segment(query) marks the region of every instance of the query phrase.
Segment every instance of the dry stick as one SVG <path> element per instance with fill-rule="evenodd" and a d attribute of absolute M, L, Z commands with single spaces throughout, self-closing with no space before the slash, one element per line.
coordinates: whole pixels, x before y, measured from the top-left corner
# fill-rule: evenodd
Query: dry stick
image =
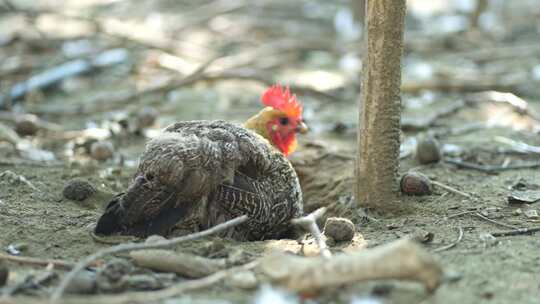
<path fill-rule="evenodd" d="M 75 265 L 75 263 L 68 262 L 63 260 L 53 259 L 43 259 L 30 257 L 14 256 L 0 253 L 0 260 L 2 260 L 24 264 L 36 265 L 41 266 L 46 266 L 50 264 L 55 265 L 53 266 L 68 269 L 72 269 Z M 88 266 L 96 266 L 100 263 L 92 263 Z"/>
<path fill-rule="evenodd" d="M 173 297 L 189 291 L 205 288 L 213 285 L 233 274 L 242 271 L 250 270 L 258 266 L 259 262 L 258 260 L 246 264 L 219 271 L 203 278 L 178 282 L 176 284 L 161 290 L 151 291 L 137 291 L 127 292 L 120 294 L 113 295 L 77 296 L 71 295 L 65 298 L 63 302 L 75 304 L 93 304 L 98 303 L 102 304 L 139 303 L 151 303 Z M 34 297 L 10 297 L 0 298 L 0 304 L 31 303 L 37 303 L 50 304 L 50 302 Z"/>
<path fill-rule="evenodd" d="M 515 230 L 519 229 L 515 227 L 514 226 L 499 222 L 488 218 L 477 212 L 472 214 L 479 218 L 491 223 L 507 228 L 512 229 L 517 229 Z"/>
<path fill-rule="evenodd" d="M 434 185 L 446 190 L 450 192 L 464 197 L 470 199 L 474 199 L 470 194 L 463 192 L 452 187 L 436 181 L 431 180 L 431 183 Z"/>
<path fill-rule="evenodd" d="M 540 232 L 540 227 L 535 227 L 533 228 L 521 228 L 508 231 L 495 232 L 491 233 L 490 234 L 495 237 L 498 237 L 511 236 L 533 234 L 537 232 Z"/>
<path fill-rule="evenodd" d="M 358 282 L 387 279 L 410 280 L 422 282 L 428 291 L 432 292 L 440 285 L 443 272 L 440 266 L 431 255 L 412 240 L 405 238 L 381 246 L 348 254 L 337 254 L 330 259 L 325 259 L 321 257 L 306 258 L 282 253 L 277 253 L 264 257 L 261 261 L 260 270 L 275 284 L 284 287 L 290 291 L 311 294 L 323 288 L 338 288 L 343 285 Z"/>
<path fill-rule="evenodd" d="M 99 96 L 87 102 L 83 105 L 77 105 L 69 107 L 63 105 L 60 107 L 53 107 L 49 106 L 37 108 L 30 108 L 31 112 L 42 114 L 81 114 L 99 111 L 106 111 L 122 104 L 128 103 L 135 99 L 154 94 L 168 91 L 195 83 L 203 75 L 205 70 L 218 58 L 214 57 L 202 64 L 194 71 L 192 73 L 181 79 L 175 79 L 163 85 L 153 87 L 140 91 L 122 91 L 112 95 L 110 94 Z"/>
<path fill-rule="evenodd" d="M 76 264 L 73 268 L 62 280 L 56 290 L 52 293 L 51 300 L 56 301 L 61 298 L 66 288 L 74 277 L 91 263 L 97 259 L 105 256 L 111 254 L 135 250 L 171 247 L 182 242 L 198 239 L 238 225 L 248 220 L 248 216 L 243 215 L 203 231 L 171 239 L 149 244 L 145 243 L 128 243 L 106 248 L 86 257 Z"/>
<path fill-rule="evenodd" d="M 460 216 L 469 214 L 477 212 L 477 210 L 470 210 L 462 212 L 461 212 L 451 215 L 445 217 L 445 219 L 451 219 L 456 217 L 460 217 Z"/>
<path fill-rule="evenodd" d="M 463 236 L 463 231 L 462 227 L 458 227 L 458 236 L 456 240 L 452 243 L 438 248 L 434 249 L 434 252 L 439 252 L 444 251 L 450 249 L 454 247 L 462 240 Z"/>
<path fill-rule="evenodd" d="M 446 158 L 448 159 L 444 159 L 444 162 L 455 165 L 462 168 L 471 169 L 490 174 L 496 173 L 502 171 L 514 170 L 525 169 L 531 169 L 540 167 L 540 162 L 536 162 L 532 163 L 524 164 L 509 165 L 505 167 L 501 166 L 481 165 L 463 161 L 456 159 Z"/>
<path fill-rule="evenodd" d="M 130 292 L 118 295 L 89 297 L 86 297 L 87 303 L 149 303 L 173 297 L 187 291 L 199 289 L 211 286 L 231 275 L 243 271 L 250 270 L 258 266 L 259 261 L 253 261 L 243 265 L 219 271 L 203 278 L 185 281 L 180 282 L 174 285 L 164 289 L 156 291 Z M 73 298 L 75 304 L 76 303 L 75 298 Z"/>
<path fill-rule="evenodd" d="M 495 141 L 507 144 L 511 146 L 511 148 L 517 152 L 521 153 L 532 154 L 540 154 L 540 146 L 536 146 L 530 145 L 520 141 L 516 141 L 509 138 L 504 137 L 500 136 L 496 136 L 498 137 L 495 137 Z"/>
<path fill-rule="evenodd" d="M 320 250 L 321 254 L 324 258 L 329 259 L 332 255 L 326 243 L 323 239 L 322 234 L 316 222 L 317 219 L 323 216 L 326 211 L 326 207 L 321 207 L 308 215 L 297 219 L 293 219 L 292 223 L 309 229 L 311 233 L 315 239 Z"/>

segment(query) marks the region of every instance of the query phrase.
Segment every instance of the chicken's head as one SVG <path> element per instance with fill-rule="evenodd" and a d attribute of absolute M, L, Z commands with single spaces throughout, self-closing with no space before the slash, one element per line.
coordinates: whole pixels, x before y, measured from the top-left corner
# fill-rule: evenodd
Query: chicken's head
<path fill-rule="evenodd" d="M 302 106 L 298 101 L 295 95 L 291 95 L 290 91 L 288 87 L 284 89 L 279 85 L 269 87 L 261 97 L 262 104 L 266 106 L 262 111 L 246 122 L 245 127 L 252 129 L 265 138 L 284 154 L 288 155 L 294 151 L 297 144 L 296 133 L 306 133 L 308 129 L 302 118 Z"/>

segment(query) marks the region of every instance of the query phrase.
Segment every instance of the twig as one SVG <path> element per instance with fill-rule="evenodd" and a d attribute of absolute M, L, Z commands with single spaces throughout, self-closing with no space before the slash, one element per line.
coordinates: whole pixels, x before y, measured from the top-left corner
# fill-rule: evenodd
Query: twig
<path fill-rule="evenodd" d="M 77 59 L 66 62 L 36 74 L 21 82 L 17 83 L 10 88 L 8 93 L 0 97 L 0 108 L 6 108 L 17 100 L 23 97 L 28 93 L 34 90 L 43 90 L 65 79 L 73 77 L 90 71 L 94 69 L 117 64 L 125 62 L 129 56 L 125 49 L 112 49 L 103 52 L 90 59 Z"/>
<path fill-rule="evenodd" d="M 56 107 L 48 106 L 26 107 L 31 112 L 41 114 L 81 114 L 99 111 L 106 111 L 140 98 L 155 94 L 159 94 L 185 87 L 193 85 L 197 83 L 206 81 L 237 80 L 255 81 L 268 85 L 275 84 L 272 79 L 261 76 L 262 71 L 254 69 L 240 69 L 217 72 L 205 72 L 212 59 L 206 63 L 202 64 L 200 68 L 196 71 L 182 79 L 174 79 L 164 84 L 138 91 L 129 90 L 118 92 L 114 94 L 109 93 L 98 97 L 83 104 L 71 106 L 64 105 Z M 308 87 L 304 86 L 291 85 L 290 90 L 300 94 L 307 94 L 312 96 L 329 100 L 333 102 L 338 102 L 339 98 L 331 94 Z"/>
<path fill-rule="evenodd" d="M 535 227 L 533 228 L 521 228 L 508 231 L 495 232 L 491 233 L 490 234 L 495 237 L 500 237 L 511 236 L 533 234 L 537 232 L 540 232 L 540 227 Z"/>
<path fill-rule="evenodd" d="M 447 219 L 451 219 L 456 217 L 460 217 L 460 216 L 469 214 L 477 212 L 476 210 L 471 210 L 467 211 L 461 212 L 451 215 L 444 217 Z"/>
<path fill-rule="evenodd" d="M 472 214 L 479 218 L 491 223 L 507 228 L 514 229 L 519 229 L 515 227 L 514 226 L 499 222 L 488 218 L 477 212 Z"/>
<path fill-rule="evenodd" d="M 513 140 L 509 138 L 498 136 L 496 138 L 495 136 L 495 141 L 507 144 L 511 146 L 511 148 L 517 152 L 531 154 L 540 154 L 540 146 L 535 146 L 527 144 L 523 142 Z"/>
<path fill-rule="evenodd" d="M 450 192 L 461 196 L 470 199 L 474 199 L 470 194 L 463 192 L 452 187 L 444 184 L 440 182 L 431 180 L 431 183 L 436 186 L 437 186 Z"/>
<path fill-rule="evenodd" d="M 44 284 L 53 279 L 58 275 L 54 271 L 54 264 L 48 264 L 44 271 L 38 275 L 33 274 L 29 274 L 24 277 L 20 282 L 4 290 L 3 297 L 8 297 L 17 293 L 23 290 L 28 289 L 39 287 L 42 284 Z"/>
<path fill-rule="evenodd" d="M 82 270 L 88 266 L 92 262 L 99 258 L 112 254 L 129 251 L 143 249 L 164 248 L 171 247 L 182 242 L 198 239 L 230 228 L 238 225 L 248 220 L 248 216 L 244 215 L 225 222 L 203 231 L 171 239 L 148 244 L 146 243 L 127 243 L 118 245 L 101 250 L 84 258 L 76 264 L 72 270 L 63 278 L 58 286 L 51 296 L 51 301 L 56 301 L 61 298 L 66 288 L 74 277 Z"/>
<path fill-rule="evenodd" d="M 43 259 L 31 257 L 16 256 L 0 253 L 0 260 L 5 260 L 10 262 L 14 262 L 24 264 L 37 265 L 42 266 L 46 266 L 50 264 L 55 265 L 53 266 L 68 269 L 72 269 L 75 265 L 75 263 L 69 262 L 63 260 L 53 259 Z M 91 263 L 87 266 L 97 266 L 101 263 Z"/>
<path fill-rule="evenodd" d="M 33 108 L 34 107 L 28 107 L 30 112 L 42 114 L 81 114 L 100 111 L 105 111 L 140 98 L 151 95 L 165 92 L 195 83 L 203 76 L 204 72 L 217 58 L 212 58 L 199 66 L 199 67 L 190 74 L 181 79 L 175 79 L 165 84 L 145 89 L 141 91 L 126 90 L 110 94 L 101 95 L 94 98 L 81 105 L 68 106 L 64 105 L 57 107 L 46 106 Z"/>
<path fill-rule="evenodd" d="M 434 249 L 434 252 L 439 252 L 444 251 L 450 249 L 454 247 L 462 240 L 463 236 L 463 231 L 462 227 L 457 227 L 458 231 L 458 236 L 456 240 L 452 243 L 438 248 Z"/>
<path fill-rule="evenodd" d="M 458 166 L 458 167 L 475 170 L 482 172 L 491 174 L 503 171 L 525 169 L 532 169 L 540 167 L 540 162 L 536 162 L 525 164 L 518 164 L 505 166 L 483 165 L 476 164 L 464 161 L 457 159 L 445 158 L 444 162 Z"/>
<path fill-rule="evenodd" d="M 251 270 L 259 265 L 258 260 L 246 264 L 219 271 L 206 277 L 198 279 L 183 281 L 164 289 L 153 291 L 141 291 L 127 292 L 116 295 L 104 295 L 77 297 L 72 296 L 66 297 L 66 302 L 75 304 L 112 303 L 152 303 L 179 295 L 186 292 L 209 287 L 234 274 L 243 271 Z M 31 303 L 37 303 L 50 304 L 50 301 L 41 301 L 32 296 L 32 298 L 20 297 L 15 298 L 11 297 L 0 299 L 0 304 Z"/>
<path fill-rule="evenodd" d="M 292 222 L 293 224 L 301 226 L 307 228 L 311 233 L 315 239 L 320 249 L 321 254 L 324 258 L 329 259 L 332 255 L 326 243 L 322 237 L 322 234 L 316 222 L 317 219 L 323 216 L 326 211 L 326 207 L 323 207 L 318 209 L 306 216 L 297 219 L 293 219 Z"/>

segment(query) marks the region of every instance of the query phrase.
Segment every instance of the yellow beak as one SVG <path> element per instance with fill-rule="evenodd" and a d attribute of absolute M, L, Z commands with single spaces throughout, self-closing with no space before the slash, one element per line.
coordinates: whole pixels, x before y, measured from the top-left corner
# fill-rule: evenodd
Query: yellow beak
<path fill-rule="evenodd" d="M 302 134 L 306 134 L 309 130 L 308 126 L 302 121 L 300 121 L 297 126 L 296 129 L 297 132 Z"/>

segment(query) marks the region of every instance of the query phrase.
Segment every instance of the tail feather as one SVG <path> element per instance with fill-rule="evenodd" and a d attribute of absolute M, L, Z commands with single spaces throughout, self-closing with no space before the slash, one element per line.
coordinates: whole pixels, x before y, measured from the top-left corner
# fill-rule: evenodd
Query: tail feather
<path fill-rule="evenodd" d="M 95 228 L 95 233 L 97 234 L 108 235 L 121 232 L 122 230 L 121 220 L 125 213 L 122 207 L 119 202 L 125 193 L 121 193 L 113 198 L 107 205 L 106 209 L 103 215 L 99 219 Z"/>
<path fill-rule="evenodd" d="M 191 212 L 193 203 L 189 202 L 178 202 L 178 196 L 174 193 L 163 191 L 146 191 L 149 189 L 144 188 L 144 183 L 136 183 L 129 188 L 127 192 L 117 195 L 107 206 L 103 214 L 98 221 L 95 230 L 96 234 L 106 235 L 117 234 L 133 235 L 143 237 L 155 234 L 162 235 L 167 235 L 174 226 Z M 141 209 L 143 217 L 139 212 L 132 212 L 136 209 Z"/>

